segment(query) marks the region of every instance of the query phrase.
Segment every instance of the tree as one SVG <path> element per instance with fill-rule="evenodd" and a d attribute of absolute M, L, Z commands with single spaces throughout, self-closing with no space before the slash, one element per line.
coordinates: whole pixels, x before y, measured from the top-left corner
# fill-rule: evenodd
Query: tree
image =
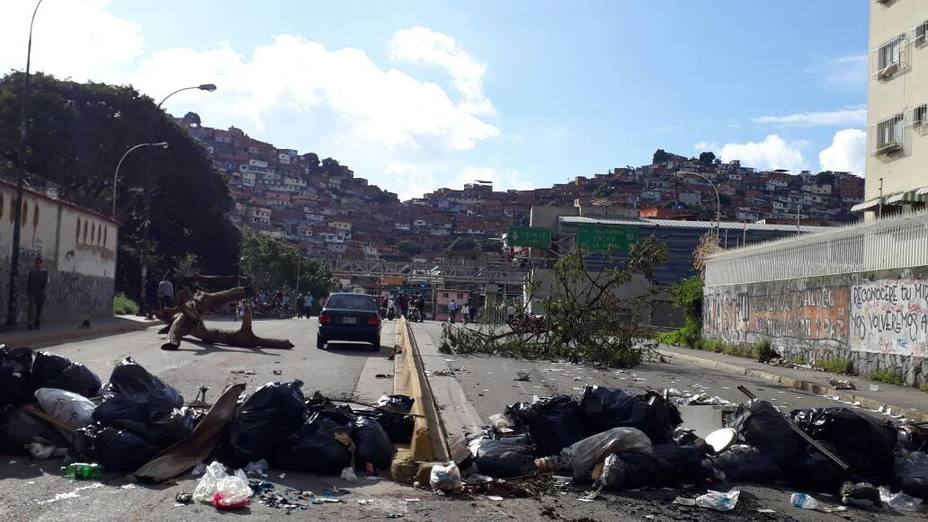
<path fill-rule="evenodd" d="M 814 176 L 815 183 L 818 185 L 832 185 L 835 180 L 835 175 L 831 172 L 825 171 L 821 172 Z"/>
<path fill-rule="evenodd" d="M 406 256 L 411 258 L 421 253 L 422 249 L 420 244 L 410 239 L 404 239 L 397 243 L 397 249 Z"/>
<path fill-rule="evenodd" d="M 656 164 L 665 162 L 671 159 L 672 155 L 662 149 L 657 149 L 652 157 L 652 164 Z"/>
<path fill-rule="evenodd" d="M 715 154 L 710 151 L 700 153 L 699 158 L 699 163 L 707 166 L 712 165 L 716 158 Z"/>
<path fill-rule="evenodd" d="M 477 250 L 478 246 L 476 242 L 473 238 L 461 236 L 451 242 L 447 249 L 450 252 L 458 253 L 473 252 Z"/>
<path fill-rule="evenodd" d="M 213 274 L 232 274 L 238 254 L 239 232 L 225 217 L 232 205 L 225 182 L 213 168 L 203 148 L 146 96 L 131 87 L 59 80 L 40 73 L 33 76 L 27 149 L 18 160 L 31 175 L 40 177 L 57 185 L 62 198 L 109 214 L 113 195 L 112 178 L 116 164 L 125 151 L 136 144 L 152 141 L 167 141 L 171 147 L 166 150 L 140 150 L 127 157 L 121 168 L 117 188 L 117 216 L 121 222 L 115 289 L 137 299 L 140 291 L 140 264 L 145 228 L 143 195 L 147 192 L 151 197 L 149 264 L 153 273 L 160 274 L 193 255 L 202 271 Z M 0 151 L 18 150 L 22 73 L 12 73 L 0 79 Z"/>
<path fill-rule="evenodd" d="M 328 267 L 299 254 L 293 246 L 281 240 L 262 235 L 247 232 L 243 234 L 241 253 L 242 260 L 240 269 L 243 276 L 250 278 L 252 286 L 257 290 L 296 289 L 297 277 L 299 272 L 299 291 L 310 292 L 315 296 L 327 296 L 332 287 L 332 275 Z"/>

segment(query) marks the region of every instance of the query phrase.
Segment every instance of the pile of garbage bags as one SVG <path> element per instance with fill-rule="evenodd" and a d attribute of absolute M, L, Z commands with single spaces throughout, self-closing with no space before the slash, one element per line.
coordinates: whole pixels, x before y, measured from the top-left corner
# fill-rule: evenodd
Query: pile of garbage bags
<path fill-rule="evenodd" d="M 512 404 L 505 411 L 490 418 L 491 425 L 469 440 L 470 458 L 457 463 L 465 476 L 473 473 L 508 480 L 545 471 L 571 475 L 576 483 L 595 483 L 608 490 L 618 490 L 713 482 L 783 483 L 810 492 L 836 493 L 847 484 L 882 485 L 915 498 L 928 498 L 928 428 L 916 425 L 895 426 L 850 408 L 802 409 L 785 414 L 768 402 L 754 399 L 740 405 L 727 426 L 735 442 L 717 450 L 683 427 L 678 409 L 664 394 L 650 392 L 636 395 L 608 387 L 587 386 L 578 398 L 562 395 Z M 842 462 L 847 468 L 827 455 L 826 451 Z M 809 443 L 800 431 L 817 444 Z"/>
<path fill-rule="evenodd" d="M 118 362 L 105 386 L 92 371 L 59 355 L 32 351 L 27 348 L 8 349 L 0 346 L 0 453 L 29 454 L 42 458 L 70 453 L 74 458 L 100 464 L 105 471 L 132 472 L 168 448 L 189 436 L 206 413 L 187 406 L 181 393 L 129 358 Z M 372 408 L 355 411 L 345 405 L 337 405 L 318 393 L 307 399 L 302 392 L 302 381 L 268 383 L 241 399 L 223 437 L 212 454 L 222 463 L 235 468 L 263 459 L 282 469 L 336 475 L 355 468 L 368 471 L 389 470 L 397 443 L 410 443 L 415 422 L 411 412 L 415 399 L 401 395 L 385 395 Z"/>

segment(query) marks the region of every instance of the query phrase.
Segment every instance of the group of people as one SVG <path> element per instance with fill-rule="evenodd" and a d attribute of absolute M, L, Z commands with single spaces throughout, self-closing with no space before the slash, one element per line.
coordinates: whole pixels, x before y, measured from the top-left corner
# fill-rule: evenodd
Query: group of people
<path fill-rule="evenodd" d="M 469 322 L 475 322 L 477 311 L 477 307 L 468 300 L 463 305 L 459 305 L 453 298 L 447 306 L 448 314 L 450 323 L 455 323 L 457 314 L 460 312 L 462 319 L 465 324 Z"/>
<path fill-rule="evenodd" d="M 414 307 L 420 314 L 424 309 L 424 300 L 420 293 L 410 296 L 402 293 L 394 298 L 393 296 L 389 297 L 387 303 L 387 311 L 393 310 L 394 315 L 406 317 Z"/>

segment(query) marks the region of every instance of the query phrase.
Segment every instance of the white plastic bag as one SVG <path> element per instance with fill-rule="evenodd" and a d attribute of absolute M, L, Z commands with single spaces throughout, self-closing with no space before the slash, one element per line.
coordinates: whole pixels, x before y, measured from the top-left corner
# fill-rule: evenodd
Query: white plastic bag
<path fill-rule="evenodd" d="M 228 475 L 220 479 L 211 500 L 215 507 L 221 509 L 235 509 L 243 507 L 249 504 L 252 491 L 248 483 L 247 475 L 241 470 L 237 470 L 235 475 Z"/>
<path fill-rule="evenodd" d="M 220 480 L 227 476 L 226 470 L 224 465 L 218 461 L 214 461 L 207 467 L 205 472 L 198 482 L 193 494 L 193 500 L 205 503 L 211 503 L 213 495 L 216 491 Z"/>
<path fill-rule="evenodd" d="M 882 485 L 879 489 L 881 501 L 893 510 L 903 512 L 917 512 L 920 508 L 923 500 L 907 495 L 901 491 L 894 494 L 890 492 L 888 488 Z"/>
<path fill-rule="evenodd" d="M 40 388 L 35 392 L 35 396 L 43 410 L 49 415 L 65 425 L 75 429 L 85 427 L 93 423 L 93 412 L 95 407 L 92 401 L 78 394 L 63 390 L 51 388 Z"/>
<path fill-rule="evenodd" d="M 734 509 L 738 501 L 740 494 L 740 490 L 734 489 L 727 492 L 721 492 L 709 490 L 706 494 L 700 496 L 695 499 L 696 506 L 711 509 L 717 511 L 730 511 Z"/>
<path fill-rule="evenodd" d="M 432 468 L 430 476 L 430 484 L 434 492 L 439 492 L 446 493 L 459 491 L 463 489 L 463 484 L 460 472 L 455 463 L 452 461 L 445 465 L 436 464 Z"/>

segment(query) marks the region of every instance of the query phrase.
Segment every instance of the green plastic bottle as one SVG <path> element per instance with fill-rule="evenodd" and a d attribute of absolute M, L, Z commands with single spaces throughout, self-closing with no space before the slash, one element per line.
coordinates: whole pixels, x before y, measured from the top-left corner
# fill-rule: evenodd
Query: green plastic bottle
<path fill-rule="evenodd" d="M 91 463 L 71 463 L 65 467 L 65 477 L 77 480 L 99 480 L 102 476 L 103 469 L 99 464 Z"/>

